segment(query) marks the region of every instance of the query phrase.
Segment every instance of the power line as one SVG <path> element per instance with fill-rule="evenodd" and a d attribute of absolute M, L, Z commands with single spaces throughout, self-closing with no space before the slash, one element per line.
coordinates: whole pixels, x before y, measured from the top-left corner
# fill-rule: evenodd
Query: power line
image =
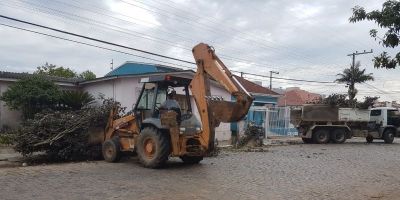
<path fill-rule="evenodd" d="M 137 57 L 145 59 L 163 63 L 171 65 L 178 66 L 191 69 L 194 69 L 194 67 L 189 67 L 187 66 L 174 63 L 163 61 L 156 59 L 150 58 L 143 56 L 138 55 L 122 51 L 109 48 L 91 44 L 74 40 L 57 36 L 41 32 L 31 30 L 6 24 L 0 23 L 0 25 L 24 31 L 29 32 L 54 38 L 59 39 L 66 41 L 72 42 L 80 44 L 97 48 L 110 51 L 116 52 L 120 53 Z"/>
<path fill-rule="evenodd" d="M 253 42 L 256 45 L 261 45 L 264 43 L 260 43 L 259 40 L 261 40 L 270 43 L 274 43 L 279 45 L 279 44 L 273 41 L 270 41 L 266 40 L 258 35 L 244 32 L 240 30 L 234 28 L 230 26 L 227 26 L 227 29 L 229 29 L 246 37 L 241 37 L 241 39 Z M 159 14 L 169 13 L 169 14 L 185 19 L 189 19 L 189 21 L 193 21 L 192 20 L 186 16 L 181 16 L 175 13 L 168 12 L 167 10 L 158 8 L 153 5 L 149 5 L 148 2 L 144 3 L 145 2 L 139 2 L 140 4 L 153 7 L 163 12 L 150 11 L 155 12 Z M 312 64 L 313 63 L 307 60 L 310 60 L 310 57 L 299 54 L 297 51 L 293 51 L 288 48 L 290 47 L 286 47 L 282 45 L 280 45 L 283 48 L 292 52 L 291 55 L 292 57 L 296 56 L 297 57 L 303 58 L 307 62 Z M 263 44 L 265 45 L 262 46 L 275 50 L 280 51 L 280 49 L 279 48 Z M 124 0 L 120 0 L 123 2 L 127 4 L 148 10 L 132 3 L 128 2 Z M 209 27 L 213 30 L 216 28 L 212 27 L 211 27 L 207 24 L 206 24 L 196 21 L 195 25 L 201 24 L 207 27 Z M 219 28 L 219 30 L 226 33 L 226 29 Z M 255 38 L 258 40 L 252 39 L 248 39 L 247 35 L 251 37 L 249 38 Z M 219 25 L 216 27 L 220 27 L 219 23 L 213 22 L 213 23 Z M 202 19 L 202 16 L 198 18 Z M 213 21 L 209 20 L 207 20 L 211 22 Z M 190 14 L 193 15 L 195 14 Z"/>
<path fill-rule="evenodd" d="M 106 41 L 78 34 L 63 30 L 50 27 L 18 19 L 1 15 L 0 16 L 2 18 L 3 18 L 14 21 L 46 29 L 65 34 L 74 36 L 101 43 L 105 44 L 119 47 L 131 50 L 136 51 L 147 54 L 164 58 L 190 64 L 196 64 L 193 62 L 184 60 L 172 57 L 159 54 L 135 48 Z M 333 82 L 317 81 L 299 79 L 295 79 L 279 77 L 272 77 L 275 79 L 287 80 L 305 82 L 326 83 L 331 83 Z M 242 73 L 246 74 L 263 77 L 268 77 L 268 76 L 244 72 Z M 238 71 L 232 71 L 235 72 L 240 72 Z"/>
<path fill-rule="evenodd" d="M 166 39 L 158 38 L 152 38 L 152 36 L 149 36 L 143 33 L 135 32 L 142 35 L 134 35 L 132 36 L 139 37 L 140 37 L 144 39 L 153 40 L 158 40 L 164 43 L 169 43 L 166 45 L 171 45 L 185 50 L 189 50 L 192 48 L 190 47 L 185 47 L 181 45 L 176 45 L 174 42 L 165 40 Z M 263 67 L 267 66 L 271 68 L 272 67 L 265 64 L 261 64 L 255 63 L 252 61 L 247 60 L 234 57 L 226 56 L 228 55 L 219 54 L 219 57 L 223 58 L 226 60 L 236 61 L 243 62 L 247 62 L 251 64 L 253 66 L 258 66 Z M 125 22 L 134 23 L 123 19 L 117 18 L 111 15 L 107 15 L 100 12 L 98 12 L 83 8 L 75 5 L 67 4 L 63 2 L 55 1 L 64 4 L 65 5 L 91 12 L 97 14 L 106 16 L 110 16 L 110 17 L 115 19 L 122 20 Z M 118 27 L 116 28 L 121 29 L 127 30 L 128 31 L 115 30 L 117 29 L 102 26 L 103 28 L 107 28 L 107 30 L 113 30 L 126 34 L 132 35 L 131 31 L 114 25 L 106 24 L 106 26 Z M 98 21 L 77 15 L 73 14 L 69 14 L 70 15 L 74 16 L 75 17 L 83 18 L 85 20 L 94 21 L 96 24 L 86 22 L 82 22 L 84 21 L 78 19 L 81 22 L 97 26 L 99 26 L 104 23 L 102 23 Z M 32 2 L 24 2 L 42 8 L 43 8 L 51 10 L 56 12 L 60 12 L 69 15 L 65 12 L 61 11 L 46 7 L 47 6 L 42 6 L 35 4 L 30 3 Z M 55 15 L 55 16 L 64 18 L 66 16 L 61 16 L 56 14 L 50 13 L 46 11 L 39 11 L 41 12 L 45 12 L 46 14 Z M 72 20 L 76 20 L 76 19 L 72 19 L 68 16 L 66 17 Z M 28 9 L 32 9 L 30 6 Z M 293 63 L 288 63 L 291 64 Z M 279 67 L 274 67 L 277 68 Z M 285 71 L 287 70 L 282 70 Z"/>
<path fill-rule="evenodd" d="M 331 84 L 336 82 L 320 81 L 309 80 L 299 79 L 286 78 L 280 77 L 274 77 L 276 76 L 272 77 L 272 79 L 288 80 L 292 81 L 307 82 L 320 83 L 327 84 Z M 270 78 L 270 76 L 264 75 L 250 73 L 244 72 L 242 73 L 246 74 L 256 76 L 268 78 Z"/>
<path fill-rule="evenodd" d="M 103 40 L 98 39 L 91 37 L 86 36 L 70 32 L 59 29 L 54 28 L 38 24 L 10 17 L 4 16 L 5 15 L 0 15 L 1 18 L 3 18 L 14 21 L 38 27 L 50 30 L 73 36 L 78 37 L 97 42 L 106 44 L 123 48 L 151 55 L 165 58 L 190 64 L 194 64 L 196 63 L 192 62 L 180 59 L 151 52 L 130 47 Z"/>
<path fill-rule="evenodd" d="M 91 25 L 100 26 L 104 28 L 107 28 L 107 30 L 112 30 L 120 32 L 126 34 L 131 35 L 145 39 L 152 40 L 158 40 L 164 43 L 168 43 L 168 45 L 180 48 L 186 50 L 191 50 L 191 48 L 190 47 L 186 47 L 179 45 L 175 45 L 174 42 L 159 38 L 152 38 L 152 36 L 147 35 L 143 33 L 135 32 L 142 35 L 136 35 L 132 34 L 133 31 L 122 28 L 118 26 L 108 24 L 104 23 L 91 19 L 77 15 L 73 14 L 71 14 L 44 6 L 39 5 L 31 3 L 32 2 L 24 2 L 37 7 L 38 7 L 40 12 L 59 17 L 66 18 L 67 18 L 74 21 L 77 20 L 83 23 L 90 24 Z M 259 66 L 264 67 L 269 65 L 265 64 L 259 64 L 248 60 L 237 58 L 233 58 L 233 57 L 222 54 L 221 53 L 219 57 L 223 58 L 227 60 L 243 62 L 245 63 L 247 62 L 255 66 Z M 50 13 L 47 11 L 41 11 L 42 7 L 43 8 L 50 10 L 54 12 L 60 12 L 61 14 Z M 72 18 L 68 16 L 63 16 L 65 15 L 71 15 L 74 17 L 78 17 L 84 19 L 85 21 L 83 21 L 79 19 L 72 19 Z M 128 30 L 126 31 L 116 30 L 115 28 L 105 27 L 106 26 L 111 26 L 120 29 Z M 23 8 L 36 10 L 31 7 L 22 7 Z M 67 4 L 63 3 L 63 4 L 75 7 L 78 7 L 76 6 Z M 20 7 L 21 8 L 21 6 L 17 6 L 15 7 Z M 115 18 L 121 20 L 123 19 Z M 89 23 L 86 21 L 91 21 Z M 91 23 L 93 22 L 97 24 L 95 24 Z M 104 25 L 105 24 L 105 26 L 101 26 Z M 79 8 L 82 9 L 84 8 Z M 83 9 L 86 10 L 88 9 Z M 88 11 L 91 12 L 93 11 Z"/>

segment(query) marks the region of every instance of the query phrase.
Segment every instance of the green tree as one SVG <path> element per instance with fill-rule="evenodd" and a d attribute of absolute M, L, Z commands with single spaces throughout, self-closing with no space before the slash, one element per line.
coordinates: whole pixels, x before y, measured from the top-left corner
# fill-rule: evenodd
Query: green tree
<path fill-rule="evenodd" d="M 66 106 L 74 110 L 79 110 L 83 108 L 83 107 L 92 103 L 95 99 L 92 95 L 87 92 L 80 91 L 66 90 L 64 91 L 63 91 L 61 96 L 61 100 L 60 102 Z"/>
<path fill-rule="evenodd" d="M 0 98 L 0 100 L 4 101 L 9 108 L 16 110 L 21 110 L 25 119 L 32 118 L 35 113 L 39 112 L 44 109 L 54 107 L 59 101 L 61 93 L 59 87 L 49 80 L 44 77 L 39 75 L 35 75 L 27 78 L 22 79 L 16 82 L 9 87 L 7 91 L 4 92 Z"/>
<path fill-rule="evenodd" d="M 37 69 L 34 73 L 34 74 L 47 75 L 60 77 L 69 78 L 74 78 L 78 76 L 77 73 L 72 70 L 68 68 L 65 68 L 61 66 L 57 66 L 53 64 L 48 64 L 47 61 L 44 65 L 37 67 Z"/>
<path fill-rule="evenodd" d="M 400 35 L 400 1 L 394 0 L 388 0 L 382 4 L 382 10 L 376 10 L 368 12 L 362 7 L 358 6 L 353 8 L 353 14 L 349 21 L 353 23 L 365 20 L 371 21 L 375 21 L 380 28 L 386 29 L 386 33 L 381 36 L 378 36 L 378 32 L 375 28 L 370 30 L 370 34 L 375 40 L 379 40 L 380 44 L 387 48 L 394 48 L 399 45 Z M 388 53 L 384 51 L 380 55 L 375 57 L 373 61 L 376 68 L 382 68 L 391 69 L 396 68 L 396 66 L 400 65 L 400 52 L 397 53 L 393 59 Z"/>
<path fill-rule="evenodd" d="M 367 74 L 365 73 L 365 69 L 360 70 L 360 62 L 358 62 L 354 65 L 351 65 L 350 68 L 343 69 L 343 73 L 336 74 L 340 77 L 335 81 L 341 83 L 346 83 L 348 87 L 348 94 L 350 102 L 350 104 L 354 105 L 355 99 L 355 97 L 358 91 L 355 87 L 356 82 L 357 83 L 363 83 L 367 81 L 373 81 L 374 79 L 372 75 L 372 73 Z"/>
<path fill-rule="evenodd" d="M 79 73 L 79 78 L 81 78 L 85 80 L 91 80 L 96 78 L 96 75 L 92 72 L 88 70 L 85 71 L 80 74 Z"/>

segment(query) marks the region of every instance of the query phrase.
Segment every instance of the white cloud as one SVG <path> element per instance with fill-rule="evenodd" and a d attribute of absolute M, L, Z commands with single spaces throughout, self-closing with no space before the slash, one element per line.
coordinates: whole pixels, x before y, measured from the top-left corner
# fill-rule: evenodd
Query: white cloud
<path fill-rule="evenodd" d="M 125 20 L 134 22 L 143 26 L 148 27 L 155 28 L 153 27 L 161 26 L 161 23 L 158 21 L 156 16 L 146 9 L 150 9 L 146 6 L 141 4 L 134 4 L 136 3 L 128 4 L 126 3 L 113 0 L 108 0 L 106 1 L 109 6 L 111 11 L 115 12 L 120 14 L 120 18 Z M 141 7 L 138 7 L 133 5 L 137 5 Z M 142 7 L 147 8 L 145 9 L 141 8 Z M 132 20 L 134 19 L 140 19 L 138 20 Z"/>
<path fill-rule="evenodd" d="M 294 15 L 296 18 L 301 19 L 305 19 L 315 17 L 323 10 L 323 8 L 322 6 L 306 4 L 307 3 L 298 3 L 294 5 L 288 10 L 292 13 L 290 14 Z"/>

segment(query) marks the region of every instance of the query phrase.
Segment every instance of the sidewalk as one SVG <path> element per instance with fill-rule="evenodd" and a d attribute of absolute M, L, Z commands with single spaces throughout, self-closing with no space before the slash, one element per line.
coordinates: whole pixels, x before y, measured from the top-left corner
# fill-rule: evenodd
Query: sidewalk
<path fill-rule="evenodd" d="M 301 138 L 300 137 L 292 136 L 272 136 L 274 137 L 269 137 L 266 139 L 264 139 L 264 142 L 263 142 L 265 146 L 272 146 L 283 145 L 287 145 L 302 144 L 303 142 Z M 232 147 L 230 139 L 225 141 L 220 141 L 218 142 L 218 146 L 223 148 L 224 147 Z"/>
<path fill-rule="evenodd" d="M 0 168 L 10 167 L 14 167 L 21 166 L 23 157 L 22 155 L 14 151 L 12 147 L 10 146 L 0 146 Z"/>
<path fill-rule="evenodd" d="M 292 136 L 272 136 L 274 137 L 269 137 L 265 140 L 264 141 L 264 145 L 286 145 L 301 144 L 303 143 L 302 139 L 300 137 Z"/>

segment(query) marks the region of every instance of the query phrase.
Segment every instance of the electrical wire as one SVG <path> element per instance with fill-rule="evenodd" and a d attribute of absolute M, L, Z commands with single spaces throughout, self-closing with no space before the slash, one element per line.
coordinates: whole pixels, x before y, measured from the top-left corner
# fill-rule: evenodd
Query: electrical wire
<path fill-rule="evenodd" d="M 50 27 L 30 22 L 2 15 L 0 15 L 0 18 L 3 18 L 14 21 L 42 28 L 61 33 L 77 37 L 82 38 L 93 41 L 109 45 L 127 49 L 140 52 L 142 53 L 160 57 L 172 60 L 186 63 L 191 64 L 196 64 L 193 62 L 176 58 L 159 54 L 135 48 L 106 41 L 78 34 L 63 30 Z M 274 79 L 288 80 L 292 81 L 307 82 L 323 83 L 327 83 L 331 84 L 333 82 L 320 81 L 297 79 L 278 77 L 271 77 Z M 235 72 L 244 73 L 250 75 L 258 76 L 263 77 L 268 77 L 270 76 L 237 71 L 231 71 Z"/>
<path fill-rule="evenodd" d="M 136 57 L 145 59 L 162 63 L 176 66 L 183 67 L 189 69 L 196 69 L 193 67 L 191 67 L 174 63 L 164 61 L 156 59 L 150 58 L 143 56 L 134 54 L 127 52 L 109 48 L 91 44 L 70 39 L 53 35 L 41 32 L 31 30 L 23 28 L 10 25 L 6 24 L 0 23 L 1 26 L 5 26 L 7 27 L 16 29 L 24 31 L 41 35 L 58 39 L 62 40 L 76 43 L 80 44 L 97 48 L 101 49 L 115 52 L 133 56 Z"/>

